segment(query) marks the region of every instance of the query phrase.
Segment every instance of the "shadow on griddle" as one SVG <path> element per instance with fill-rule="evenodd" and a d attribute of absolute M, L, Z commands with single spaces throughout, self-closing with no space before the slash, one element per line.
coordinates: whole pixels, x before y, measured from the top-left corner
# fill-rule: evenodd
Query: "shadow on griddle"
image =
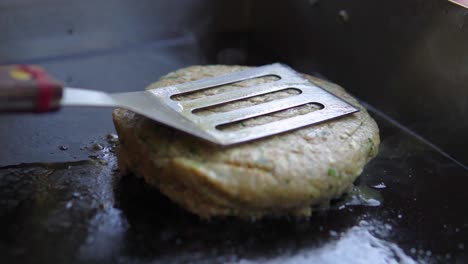
<path fill-rule="evenodd" d="M 175 255 L 180 261 L 191 260 L 195 257 L 199 257 L 204 260 L 211 259 L 218 261 L 224 261 L 235 260 L 240 256 L 251 259 L 266 258 L 293 253 L 295 249 L 306 247 L 316 247 L 328 240 L 334 232 L 340 232 L 356 224 L 364 210 L 357 208 L 351 211 L 347 210 L 335 210 L 318 212 L 310 219 L 268 219 L 253 221 L 242 220 L 234 218 L 227 218 L 207 221 L 203 220 L 179 207 L 142 180 L 131 176 L 121 178 L 115 189 L 116 207 L 122 211 L 123 216 L 128 222 L 128 229 L 125 235 L 125 254 L 129 256 L 164 259 L 165 257 L 173 259 Z"/>

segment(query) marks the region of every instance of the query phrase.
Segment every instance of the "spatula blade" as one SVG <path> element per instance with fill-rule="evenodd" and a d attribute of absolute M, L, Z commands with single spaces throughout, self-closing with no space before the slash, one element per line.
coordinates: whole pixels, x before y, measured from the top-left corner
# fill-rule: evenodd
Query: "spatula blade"
<path fill-rule="evenodd" d="M 323 89 L 306 79 L 290 68 L 284 65 L 276 63 L 271 65 L 253 68 L 242 71 L 175 85 L 142 92 L 119 94 L 114 94 L 113 98 L 122 106 L 159 122 L 220 145 L 229 145 L 257 139 L 281 133 L 333 119 L 359 111 L 359 109 Z M 245 99 L 260 95 L 268 94 L 283 89 L 295 89 L 301 93 L 284 99 L 279 99 L 226 112 L 205 116 L 198 116 L 193 112 L 199 109 Z M 270 114 L 307 104 L 315 104 L 321 108 L 309 113 L 303 114 L 251 127 L 246 127 L 236 131 L 223 131 L 221 127 L 237 122 Z M 279 80 L 274 81 L 214 95 L 183 101 L 174 100 L 175 96 L 265 76 L 277 76 Z"/>

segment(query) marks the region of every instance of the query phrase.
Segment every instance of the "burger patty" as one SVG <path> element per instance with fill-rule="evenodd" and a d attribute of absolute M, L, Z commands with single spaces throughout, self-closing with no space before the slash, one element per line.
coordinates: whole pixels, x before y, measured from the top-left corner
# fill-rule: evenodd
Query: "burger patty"
<path fill-rule="evenodd" d="M 306 216 L 311 215 L 311 206 L 325 203 L 340 196 L 349 189 L 362 171 L 365 164 L 377 154 L 380 139 L 377 125 L 364 108 L 340 86 L 308 75 L 304 75 L 308 80 L 359 108 L 359 112 L 341 118 L 309 126 L 292 131 L 232 146 L 218 146 L 161 124 L 127 110 L 117 108 L 113 113 L 113 120 L 119 137 L 120 145 L 117 153 L 120 170 L 125 173 L 143 177 L 147 183 L 154 186 L 180 206 L 203 218 L 219 216 L 260 217 L 267 215 L 291 215 Z M 194 66 L 178 70 L 164 76 L 157 82 L 151 85 L 146 89 L 152 89 L 243 70 L 248 67 L 216 65 L 212 66 Z M 242 107 L 259 104 L 280 98 L 297 95 L 296 90 L 288 89 L 282 91 L 203 109 L 196 114 L 203 115 L 228 111 Z M 228 130 L 236 130 L 315 111 L 320 108 L 314 104 L 309 104 L 298 108 L 294 108 L 258 118 L 250 119 L 222 128 Z M 215 88 L 178 96 L 174 100 L 189 100 L 274 80 L 271 76 L 239 82 Z"/>

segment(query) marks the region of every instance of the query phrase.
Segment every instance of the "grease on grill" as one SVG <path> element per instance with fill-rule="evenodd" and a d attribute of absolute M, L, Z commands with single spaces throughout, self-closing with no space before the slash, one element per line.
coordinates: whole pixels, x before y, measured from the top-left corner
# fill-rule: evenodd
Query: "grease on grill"
<path fill-rule="evenodd" d="M 197 115 L 204 116 L 215 113 L 222 112 L 227 112 L 242 108 L 269 102 L 271 101 L 289 97 L 300 94 L 301 92 L 300 90 L 292 88 L 287 88 L 287 89 L 265 94 L 238 100 L 230 102 L 203 108 L 196 109 L 192 112 Z"/>
<path fill-rule="evenodd" d="M 275 81 L 281 79 L 277 76 L 273 75 L 268 75 L 264 76 L 250 79 L 219 86 L 211 87 L 204 89 L 175 95 L 171 97 L 172 100 L 179 101 L 186 101 L 201 98 L 206 96 L 210 96 L 230 91 L 238 89 L 246 88 L 252 86 Z"/>
<path fill-rule="evenodd" d="M 269 123 L 293 117 L 306 114 L 322 109 L 323 105 L 316 103 L 308 103 L 303 105 L 298 106 L 275 112 L 260 116 L 246 119 L 244 120 L 217 126 L 216 128 L 221 131 L 237 131 L 247 127 L 251 127 L 258 126 Z"/>

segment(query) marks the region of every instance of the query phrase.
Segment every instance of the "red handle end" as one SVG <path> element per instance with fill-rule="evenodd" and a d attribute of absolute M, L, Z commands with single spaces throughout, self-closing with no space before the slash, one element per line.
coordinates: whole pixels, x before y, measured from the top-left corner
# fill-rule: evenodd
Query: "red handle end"
<path fill-rule="evenodd" d="M 19 69 L 31 75 L 31 78 L 36 82 L 37 86 L 36 107 L 35 112 L 47 112 L 55 110 L 58 108 L 58 104 L 53 100 L 57 98 L 61 98 L 62 94 L 62 89 L 61 85 L 54 81 L 42 68 L 34 66 L 26 65 L 18 65 Z"/>

